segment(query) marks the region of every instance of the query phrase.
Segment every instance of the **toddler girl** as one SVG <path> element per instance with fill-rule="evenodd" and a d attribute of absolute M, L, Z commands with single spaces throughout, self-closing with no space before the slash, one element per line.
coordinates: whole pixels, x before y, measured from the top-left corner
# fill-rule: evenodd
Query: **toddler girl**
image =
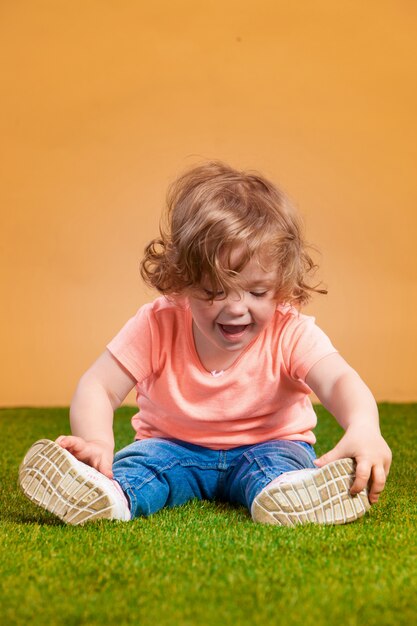
<path fill-rule="evenodd" d="M 391 460 L 390 450 L 380 433 L 375 399 L 357 374 L 344 360 L 312 318 L 298 311 L 314 292 L 322 291 L 308 281 L 314 265 L 305 247 L 297 214 L 281 191 L 260 175 L 238 171 L 217 161 L 193 168 L 178 179 L 169 189 L 167 220 L 160 237 L 147 246 L 141 268 L 143 279 L 163 295 L 140 308 L 108 345 L 105 351 L 81 378 L 72 401 L 70 415 L 72 435 L 36 442 L 23 459 L 19 476 L 22 489 L 31 500 L 72 525 L 102 518 L 128 520 L 152 514 L 166 506 L 178 506 L 193 498 L 222 500 L 246 506 L 255 522 L 290 526 L 307 523 L 341 524 L 362 517 L 383 490 Z M 346 432 L 333 450 L 316 460 L 314 451 L 316 416 L 309 398 L 312 390 Z M 136 434 L 134 442 L 114 455 L 113 412 L 135 386 L 140 412 L 131 419 Z"/>

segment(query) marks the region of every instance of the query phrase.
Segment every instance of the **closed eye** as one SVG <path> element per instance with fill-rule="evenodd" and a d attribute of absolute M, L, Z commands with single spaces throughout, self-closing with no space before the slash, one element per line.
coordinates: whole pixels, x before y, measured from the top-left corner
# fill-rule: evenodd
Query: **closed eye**
<path fill-rule="evenodd" d="M 204 289 L 203 290 L 203 291 L 208 298 L 211 299 L 222 298 L 224 295 L 224 291 L 220 291 L 214 292 L 210 290 Z"/>
<path fill-rule="evenodd" d="M 261 298 L 266 296 L 268 292 L 269 291 L 265 291 L 263 292 L 250 292 L 252 296 L 256 297 L 257 298 Z"/>

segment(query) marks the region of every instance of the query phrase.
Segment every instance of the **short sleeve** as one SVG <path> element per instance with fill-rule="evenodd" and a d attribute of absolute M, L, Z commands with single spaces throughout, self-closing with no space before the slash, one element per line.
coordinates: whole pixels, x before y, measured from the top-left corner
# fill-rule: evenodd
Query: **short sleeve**
<path fill-rule="evenodd" d="M 304 381 L 311 368 L 319 361 L 323 358 L 331 354 L 338 352 L 331 342 L 327 335 L 316 325 L 314 317 L 303 315 L 298 313 L 292 316 L 285 331 L 282 344 L 284 360 L 288 371 L 291 377 L 295 379 Z"/>
<path fill-rule="evenodd" d="M 139 383 L 151 374 L 153 369 L 152 362 L 152 346 L 153 344 L 150 317 L 152 314 L 152 309 L 151 305 L 143 305 L 138 311 L 122 328 L 119 332 L 106 346 L 110 352 Z"/>

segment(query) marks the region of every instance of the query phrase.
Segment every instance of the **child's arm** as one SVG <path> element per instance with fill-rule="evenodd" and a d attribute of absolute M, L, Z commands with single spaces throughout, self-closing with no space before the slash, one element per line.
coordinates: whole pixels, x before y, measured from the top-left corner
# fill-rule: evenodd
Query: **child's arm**
<path fill-rule="evenodd" d="M 57 439 L 57 443 L 74 455 L 77 459 L 90 465 L 110 478 L 112 477 L 112 465 L 114 449 L 113 424 L 113 418 L 114 410 L 120 406 L 123 400 L 136 383 L 134 379 L 109 352 L 105 351 L 81 378 L 71 403 L 70 418 L 72 436 L 62 436 Z"/>
<path fill-rule="evenodd" d="M 384 487 L 391 463 L 391 452 L 380 432 L 377 405 L 369 389 L 354 370 L 349 366 L 339 354 L 333 354 L 324 358 L 311 368 L 306 378 L 306 382 L 322 403 L 333 415 L 346 432 L 334 448 L 315 461 L 319 468 L 331 461 L 346 457 L 354 458 L 357 464 L 356 477 L 351 489 L 352 494 L 358 493 L 369 484 L 369 499 L 371 503 L 376 503 Z"/>

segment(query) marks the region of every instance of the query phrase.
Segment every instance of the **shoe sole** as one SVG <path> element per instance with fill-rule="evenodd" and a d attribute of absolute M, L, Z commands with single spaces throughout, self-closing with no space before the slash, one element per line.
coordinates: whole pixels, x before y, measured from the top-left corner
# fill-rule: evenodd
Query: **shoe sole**
<path fill-rule="evenodd" d="M 266 524 L 293 526 L 310 523 L 319 524 L 343 524 L 352 522 L 363 516 L 370 509 L 367 488 L 353 497 L 349 492 L 355 477 L 355 462 L 351 459 L 342 459 L 330 463 L 295 482 L 279 482 L 269 488 L 265 488 L 255 499 L 252 506 L 252 516 L 254 521 Z"/>
<path fill-rule="evenodd" d="M 99 519 L 112 519 L 113 506 L 106 492 L 81 472 L 82 465 L 68 452 L 52 441 L 45 439 L 37 442 L 29 449 L 20 466 L 19 473 L 19 483 L 23 492 L 31 501 L 57 516 L 67 524 L 76 525 Z"/>

